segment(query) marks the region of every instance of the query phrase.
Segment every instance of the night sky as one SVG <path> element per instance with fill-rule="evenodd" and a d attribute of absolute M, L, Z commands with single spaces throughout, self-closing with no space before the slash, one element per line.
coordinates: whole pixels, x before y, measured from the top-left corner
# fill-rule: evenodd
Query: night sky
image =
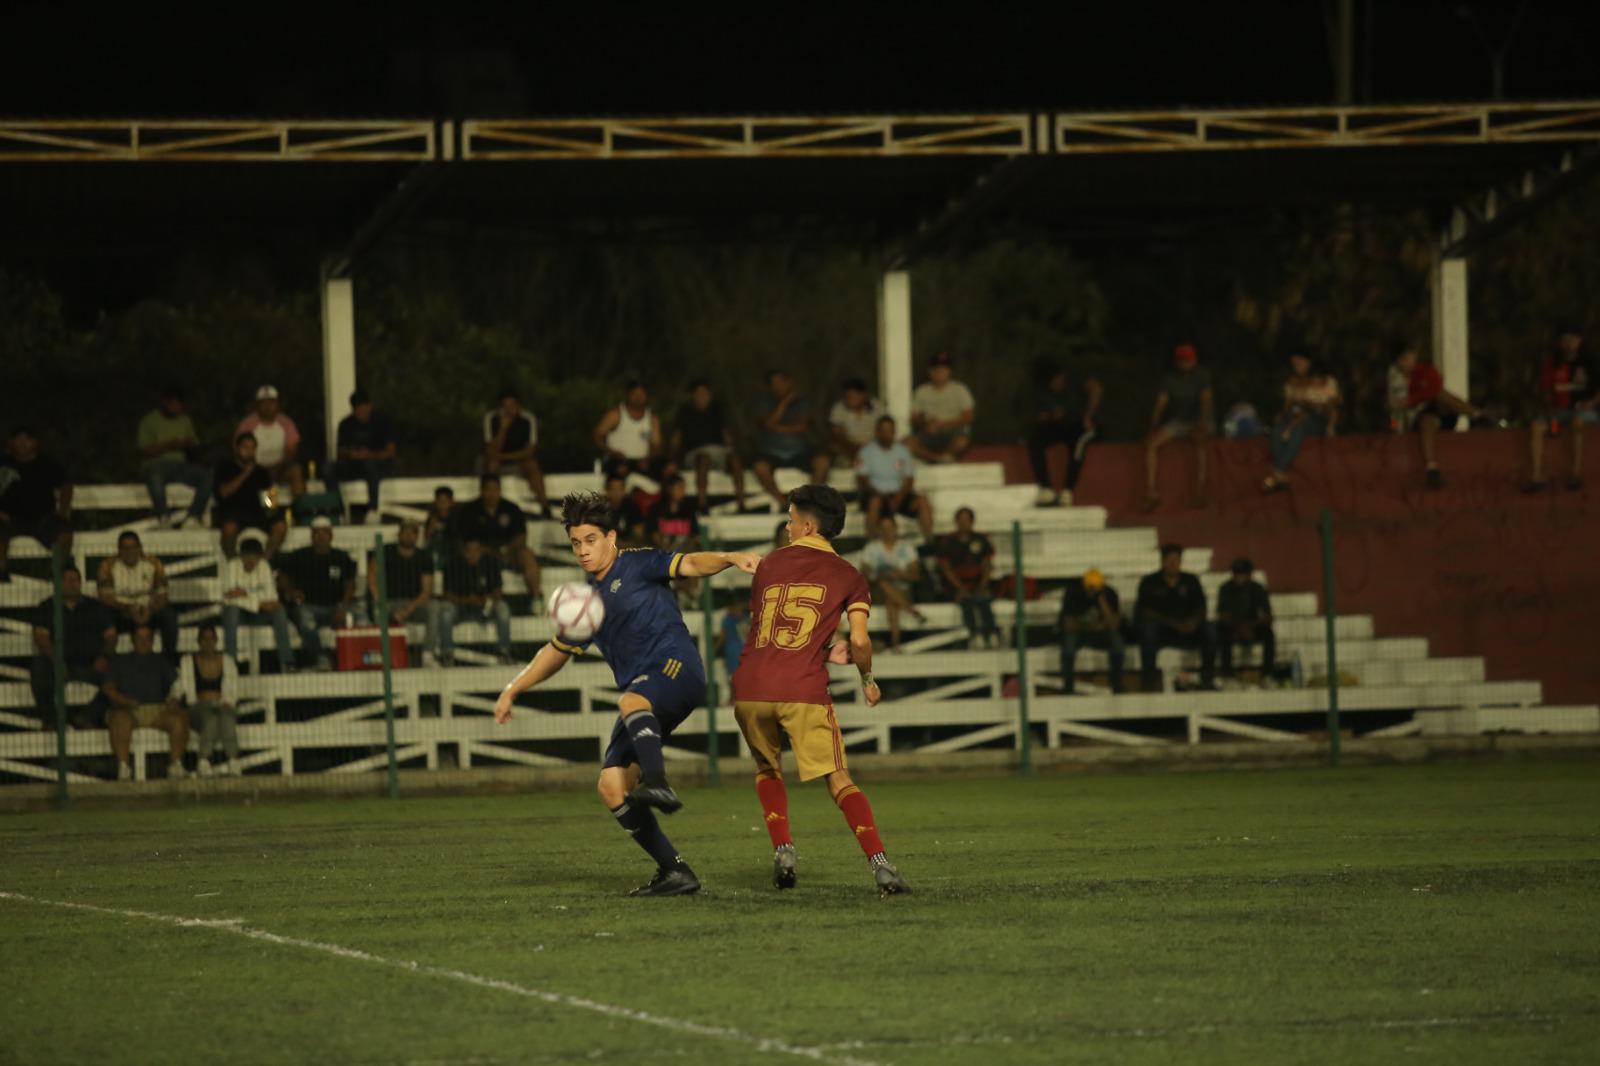
<path fill-rule="evenodd" d="M 1327 26 L 1329 0 L 1278 0 L 1272 3 L 969 5 L 766 5 L 701 13 L 689 5 L 434 5 L 402 14 L 396 5 L 148 5 L 107 12 L 78 5 L 14 4 L 6 26 L 12 46 L 0 71 L 0 110 L 14 116 L 491 116 L 1151 107 L 1328 102 L 1334 92 Z M 1467 11 L 1492 45 L 1502 45 L 1519 4 L 1515 1 L 1451 3 L 1438 0 L 1356 0 L 1356 100 L 1380 102 L 1486 99 L 1491 93 L 1490 63 Z M 1594 42 L 1600 39 L 1600 4 L 1530 0 L 1505 60 L 1505 95 L 1511 99 L 1600 97 Z"/>

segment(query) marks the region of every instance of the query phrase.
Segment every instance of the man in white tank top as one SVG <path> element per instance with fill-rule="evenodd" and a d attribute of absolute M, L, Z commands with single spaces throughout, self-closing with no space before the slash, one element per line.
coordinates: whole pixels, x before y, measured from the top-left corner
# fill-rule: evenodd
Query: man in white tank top
<path fill-rule="evenodd" d="M 662 436 L 659 420 L 650 409 L 648 392 L 640 381 L 631 380 L 624 386 L 624 403 L 605 412 L 593 431 L 594 442 L 602 457 L 606 477 L 625 477 L 635 472 L 659 479 L 666 473 L 662 467 Z"/>
<path fill-rule="evenodd" d="M 118 554 L 101 562 L 97 575 L 98 593 L 102 602 L 110 609 L 118 632 L 131 633 L 137 626 L 147 625 L 160 634 L 163 655 L 176 664 L 178 658 L 178 619 L 169 602 L 168 580 L 161 562 L 143 551 L 141 539 L 134 531 L 125 531 L 118 537 Z"/>

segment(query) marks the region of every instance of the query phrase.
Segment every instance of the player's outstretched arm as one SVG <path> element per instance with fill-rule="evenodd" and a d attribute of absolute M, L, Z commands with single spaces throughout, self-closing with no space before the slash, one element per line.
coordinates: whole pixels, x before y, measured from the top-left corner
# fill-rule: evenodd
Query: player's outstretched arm
<path fill-rule="evenodd" d="M 864 696 L 869 707 L 875 705 L 881 700 L 881 693 L 873 677 L 871 670 L 873 654 L 872 642 L 868 630 L 868 615 L 864 610 L 849 612 L 850 637 L 849 641 L 851 660 L 855 663 L 862 680 Z"/>
<path fill-rule="evenodd" d="M 497 699 L 494 711 L 494 717 L 497 724 L 503 724 L 509 720 L 514 706 L 515 697 L 522 692 L 539 684 L 559 671 L 570 657 L 550 644 L 546 644 L 503 690 Z"/>
<path fill-rule="evenodd" d="M 701 577 L 713 575 L 731 567 L 735 567 L 749 574 L 754 574 L 761 559 L 761 555 L 751 552 L 698 552 L 685 555 L 677 570 L 680 577 Z"/>

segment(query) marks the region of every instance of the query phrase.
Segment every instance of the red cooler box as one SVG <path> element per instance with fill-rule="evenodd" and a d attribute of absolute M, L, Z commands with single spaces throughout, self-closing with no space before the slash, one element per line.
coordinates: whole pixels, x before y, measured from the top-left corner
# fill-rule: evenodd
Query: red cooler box
<path fill-rule="evenodd" d="M 335 630 L 337 653 L 337 667 L 341 671 L 382 669 L 382 655 L 379 626 L 358 626 Z M 393 624 L 388 631 L 392 668 L 401 669 L 408 667 L 408 655 L 406 627 Z"/>

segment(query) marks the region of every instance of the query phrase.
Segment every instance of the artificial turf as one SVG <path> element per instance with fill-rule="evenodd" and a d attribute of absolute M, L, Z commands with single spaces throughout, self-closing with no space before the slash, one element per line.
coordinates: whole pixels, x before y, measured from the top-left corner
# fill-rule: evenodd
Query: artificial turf
<path fill-rule="evenodd" d="M 1600 766 L 1592 761 L 1513 761 L 1328 770 L 865 782 L 888 848 L 917 893 L 880 902 L 856 844 L 820 785 L 791 788 L 791 817 L 801 859 L 799 888 L 780 894 L 770 887 L 770 848 L 752 792 L 742 784 L 684 792 L 689 806 L 666 825 L 706 885 L 699 897 L 634 901 L 622 893 L 649 876 L 648 864 L 590 794 L 204 805 L 0 816 L 0 893 L 240 924 L 426 967 L 415 971 L 232 932 L 0 897 L 0 1063 L 174 1062 L 487 1064 L 585 1061 L 960 1063 L 973 1062 L 1591 1062 L 1600 1043 Z M 655 1014 L 664 1026 L 441 974 L 443 969 Z M 784 1041 L 786 1049 L 760 1048 L 740 1036 Z M 675 1022 L 725 1027 L 738 1033 L 685 1030 Z"/>

